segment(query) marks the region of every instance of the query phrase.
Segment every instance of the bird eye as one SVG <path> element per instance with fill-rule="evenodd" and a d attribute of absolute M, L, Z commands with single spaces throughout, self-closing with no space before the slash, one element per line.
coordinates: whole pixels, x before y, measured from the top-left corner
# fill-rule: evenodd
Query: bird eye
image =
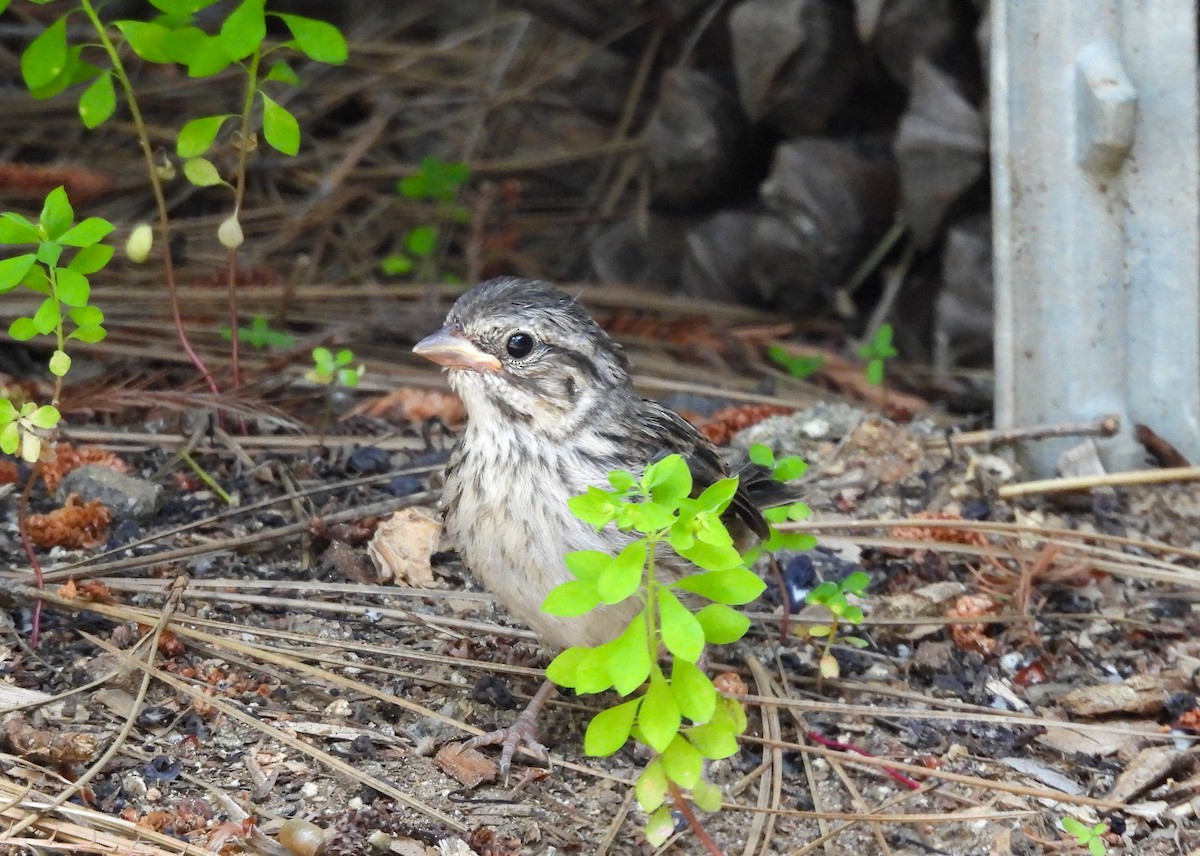
<path fill-rule="evenodd" d="M 528 334 L 522 332 L 518 332 L 511 335 L 506 342 L 506 348 L 508 355 L 515 359 L 520 359 L 526 357 L 532 352 L 534 345 L 534 338 Z"/>

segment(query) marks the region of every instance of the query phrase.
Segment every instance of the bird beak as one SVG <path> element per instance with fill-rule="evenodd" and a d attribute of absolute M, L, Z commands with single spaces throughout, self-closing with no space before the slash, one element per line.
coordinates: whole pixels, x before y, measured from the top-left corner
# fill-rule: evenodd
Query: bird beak
<path fill-rule="evenodd" d="M 452 369 L 462 369 L 474 371 L 501 371 L 502 365 L 497 358 L 481 350 L 466 338 L 457 326 L 447 326 L 425 338 L 414 346 L 413 352 L 439 365 Z"/>

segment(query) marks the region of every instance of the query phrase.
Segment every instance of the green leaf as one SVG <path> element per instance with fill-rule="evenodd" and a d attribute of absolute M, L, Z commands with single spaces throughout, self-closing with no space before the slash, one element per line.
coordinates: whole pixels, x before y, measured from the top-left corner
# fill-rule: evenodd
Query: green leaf
<path fill-rule="evenodd" d="M 811 605 L 825 604 L 832 598 L 840 593 L 840 588 L 837 583 L 830 581 L 826 581 L 821 583 L 810 591 L 806 596 L 806 602 Z"/>
<path fill-rule="evenodd" d="M 709 813 L 718 811 L 723 805 L 723 795 L 719 786 L 705 780 L 701 780 L 692 787 L 691 794 L 693 802 L 702 810 Z"/>
<path fill-rule="evenodd" d="M 656 502 L 625 502 L 617 521 L 619 528 L 626 530 L 631 528 L 646 534 L 656 533 L 669 526 L 674 522 L 674 512 L 671 507 L 661 505 Z"/>
<path fill-rule="evenodd" d="M 636 593 L 642 581 L 646 558 L 647 546 L 644 540 L 639 539 L 626 546 L 616 558 L 610 561 L 598 579 L 596 588 L 602 601 L 607 604 L 615 604 Z"/>
<path fill-rule="evenodd" d="M 112 232 L 114 228 L 113 224 L 103 218 L 89 217 L 59 236 L 57 243 L 67 246 L 86 248 L 96 244 Z"/>
<path fill-rule="evenodd" d="M 10 455 L 14 454 L 20 444 L 20 431 L 19 424 L 14 421 L 4 426 L 0 433 L 0 451 Z"/>
<path fill-rule="evenodd" d="M 559 585 L 550 591 L 540 607 L 543 612 L 551 615 L 567 617 L 576 617 L 591 611 L 601 602 L 594 583 L 574 580 Z"/>
<path fill-rule="evenodd" d="M 405 248 L 407 252 L 418 258 L 425 258 L 432 254 L 436 248 L 439 234 L 438 226 L 431 224 L 427 224 L 413 229 L 405 237 Z"/>
<path fill-rule="evenodd" d="M 171 16 L 188 17 L 205 8 L 214 4 L 218 0 L 148 0 L 154 7 Z"/>
<path fill-rule="evenodd" d="M 196 187 L 207 187 L 225 183 L 214 164 L 206 158 L 196 157 L 183 162 L 183 172 L 188 181 Z"/>
<path fill-rule="evenodd" d="M 632 473 L 622 470 L 613 470 L 608 473 L 608 480 L 614 489 L 621 493 L 627 492 L 635 486 L 636 480 Z"/>
<path fill-rule="evenodd" d="M 1065 831 L 1078 838 L 1082 836 L 1088 832 L 1088 827 L 1080 821 L 1072 817 L 1063 817 L 1060 822 Z"/>
<path fill-rule="evenodd" d="M 116 105 L 116 95 L 112 78 L 112 72 L 103 72 L 81 95 L 78 104 L 78 111 L 82 122 L 87 129 L 94 129 L 109 119 L 115 111 Z"/>
<path fill-rule="evenodd" d="M 299 151 L 300 135 L 299 125 L 293 115 L 264 93 L 259 92 L 264 105 L 263 120 L 263 132 L 265 140 L 274 148 L 285 155 L 294 156 Z"/>
<path fill-rule="evenodd" d="M 727 509 L 737 492 L 739 484 L 738 477 L 722 479 L 714 483 L 704 490 L 695 502 L 703 509 L 719 515 Z"/>
<path fill-rule="evenodd" d="M 684 788 L 692 788 L 700 779 L 703 767 L 703 759 L 699 752 L 681 735 L 677 734 L 662 756 L 662 762 L 668 778 Z"/>
<path fill-rule="evenodd" d="M 610 493 L 594 486 L 589 486 L 586 493 L 569 499 L 567 505 L 575 517 L 599 529 L 613 520 L 619 510 L 619 506 L 615 503 Z"/>
<path fill-rule="evenodd" d="M 267 74 L 264 78 L 264 82 L 271 81 L 279 82 L 295 86 L 299 86 L 301 82 L 300 79 L 293 69 L 285 61 L 276 61 L 271 67 Z"/>
<path fill-rule="evenodd" d="M 9 212 L 0 215 L 0 244 L 15 244 L 38 243 L 41 239 L 37 226 L 21 215 Z"/>
<path fill-rule="evenodd" d="M 1106 846 L 1102 839 L 1098 838 L 1093 838 L 1088 841 L 1087 847 L 1091 856 L 1106 856 L 1107 853 Z"/>
<path fill-rule="evenodd" d="M 171 30 L 158 23 L 129 20 L 118 20 L 113 23 L 122 34 L 132 50 L 141 58 L 150 62 L 167 64 L 174 61 L 166 44 L 171 35 Z"/>
<path fill-rule="evenodd" d="M 843 591 L 858 595 L 862 595 L 869 584 L 871 579 L 866 572 L 856 571 L 847 576 L 842 582 L 840 586 Z"/>
<path fill-rule="evenodd" d="M 884 362 L 880 359 L 873 359 L 868 364 L 866 370 L 866 378 L 869 384 L 876 386 L 882 386 L 884 379 Z"/>
<path fill-rule="evenodd" d="M 675 660 L 672 667 L 671 688 L 682 716 L 694 723 L 701 724 L 710 721 L 715 711 L 718 694 L 710 679 L 694 664 L 685 660 Z"/>
<path fill-rule="evenodd" d="M 601 757 L 613 754 L 627 742 L 639 708 L 642 702 L 642 698 L 636 698 L 603 711 L 596 715 L 589 724 L 585 733 L 584 750 L 587 755 Z"/>
<path fill-rule="evenodd" d="M 295 39 L 296 47 L 310 59 L 326 64 L 337 65 L 344 63 L 349 55 L 346 40 L 338 28 L 326 22 L 298 15 L 280 14 L 277 16 L 283 20 Z"/>
<path fill-rule="evenodd" d="M 666 507 L 677 507 L 679 500 L 689 496 L 692 489 L 692 477 L 686 461 L 677 453 L 666 457 L 646 467 L 642 481 L 649 490 L 654 503 Z"/>
<path fill-rule="evenodd" d="M 36 254 L 28 253 L 0 261 L 0 292 L 6 292 L 18 286 L 25 277 L 36 261 Z"/>
<path fill-rule="evenodd" d="M 104 339 L 106 335 L 106 331 L 102 326 L 96 325 L 88 325 L 86 326 L 81 326 L 71 333 L 67 338 L 89 343 L 95 343 Z"/>
<path fill-rule="evenodd" d="M 765 583 L 754 573 L 742 567 L 737 567 L 723 570 L 706 572 L 686 577 L 675 583 L 674 587 L 695 593 L 717 602 L 732 605 L 739 605 L 751 602 L 759 596 L 765 588 Z"/>
<path fill-rule="evenodd" d="M 607 660 L 606 670 L 612 685 L 620 695 L 625 696 L 634 691 L 644 683 L 651 672 L 652 664 L 651 653 L 648 646 L 646 617 L 643 611 L 634 618 L 620 636 L 603 646 Z"/>
<path fill-rule="evenodd" d="M 657 594 L 661 625 L 660 629 L 664 645 L 675 657 L 694 663 L 698 660 L 704 648 L 705 636 L 703 629 L 696 617 L 679 600 L 669 589 L 660 587 Z"/>
<path fill-rule="evenodd" d="M 23 78 L 28 88 L 32 90 L 45 86 L 57 78 L 66 68 L 68 57 L 66 34 L 66 15 L 54 21 L 33 40 L 21 55 L 20 64 Z"/>
<path fill-rule="evenodd" d="M 756 465 L 767 468 L 773 468 L 775 461 L 775 457 L 773 452 L 770 447 L 762 444 L 753 444 L 749 450 L 749 459 Z"/>
<path fill-rule="evenodd" d="M 82 306 L 68 310 L 68 318 L 79 327 L 101 325 L 104 319 L 103 312 L 99 309 L 93 306 Z"/>
<path fill-rule="evenodd" d="M 565 649 L 554 658 L 547 668 L 546 677 L 558 686 L 574 688 L 576 684 L 576 674 L 580 663 L 584 656 L 591 653 L 591 649 L 580 646 Z"/>
<path fill-rule="evenodd" d="M 246 58 L 259 48 L 266 35 L 266 28 L 264 8 L 266 0 L 243 0 L 240 4 L 231 12 L 221 26 L 218 37 L 223 49 L 230 60 L 236 62 Z"/>
<path fill-rule="evenodd" d="M 774 476 L 778 481 L 787 482 L 799 478 L 804 475 L 808 468 L 807 463 L 800 456 L 790 455 L 776 461 L 774 468 Z"/>
<path fill-rule="evenodd" d="M 9 398 L 0 397 L 0 425 L 6 425 L 12 422 L 18 418 L 19 412 Z"/>
<path fill-rule="evenodd" d="M 675 697 L 662 674 L 656 670 L 651 677 L 650 684 L 639 711 L 637 720 L 639 729 L 647 745 L 659 753 L 663 753 L 679 732 L 681 717 Z"/>
<path fill-rule="evenodd" d="M 658 847 L 665 843 L 674 831 L 675 827 L 674 817 L 666 805 L 661 805 L 650 815 L 645 828 L 645 835 L 649 844 L 654 847 Z"/>
<path fill-rule="evenodd" d="M 565 554 L 564 561 L 569 571 L 578 579 L 595 583 L 603 572 L 613 561 L 613 557 L 604 552 L 591 550 L 573 551 Z"/>
<path fill-rule="evenodd" d="M 51 373 L 58 377 L 64 377 L 68 372 L 71 365 L 71 359 L 65 351 L 56 349 L 53 353 L 49 361 L 49 369 Z"/>
<path fill-rule="evenodd" d="M 585 649 L 585 654 L 581 657 L 576 670 L 574 690 L 579 694 L 592 694 L 602 692 L 615 685 L 609 671 L 612 642 L 605 645 L 594 648 Z"/>
<path fill-rule="evenodd" d="M 61 257 L 64 249 L 61 245 L 54 241 L 43 241 L 38 247 L 36 255 L 39 262 L 49 267 L 55 266 Z"/>
<path fill-rule="evenodd" d="M 229 66 L 231 61 L 219 36 L 210 36 L 200 30 L 190 28 L 185 31 L 177 31 L 169 46 L 173 56 L 185 58 L 175 60 L 187 65 L 189 78 L 201 78 L 214 76 Z"/>
<path fill-rule="evenodd" d="M 46 198 L 39 219 L 40 225 L 50 240 L 56 240 L 69 228 L 74 218 L 74 213 L 69 201 L 64 187 L 60 186 L 49 192 Z"/>
<path fill-rule="evenodd" d="M 10 337 L 18 341 L 27 341 L 38 335 L 39 331 L 32 318 L 22 316 L 15 319 L 10 325 L 8 330 Z"/>
<path fill-rule="evenodd" d="M 47 430 L 54 428 L 58 423 L 61 417 L 59 411 L 54 407 L 50 405 L 43 405 L 38 407 L 28 416 L 24 418 L 29 424 L 37 428 Z"/>
<path fill-rule="evenodd" d="M 41 334 L 45 335 L 53 332 L 61 321 L 61 314 L 59 303 L 52 298 L 46 298 L 39 307 L 32 318 L 35 329 Z"/>
<path fill-rule="evenodd" d="M 685 733 L 687 738 L 702 756 L 714 760 L 730 757 L 738 752 L 736 734 L 728 720 L 715 720 L 706 724 L 689 728 Z"/>
<path fill-rule="evenodd" d="M 401 254 L 390 254 L 383 259 L 380 265 L 381 270 L 385 275 L 397 276 L 406 274 L 410 272 L 414 269 L 415 265 L 414 261 L 410 258 Z"/>
<path fill-rule="evenodd" d="M 740 553 L 731 546 L 726 546 L 710 544 L 697 539 L 691 546 L 686 548 L 676 547 L 678 553 L 699 567 L 711 571 L 723 571 L 734 568 L 740 565 L 742 561 Z"/>
<path fill-rule="evenodd" d="M 114 253 L 114 248 L 108 245 L 100 244 L 95 244 L 80 250 L 66 267 L 71 270 L 86 275 L 94 273 L 104 268 L 112 257 Z"/>
<path fill-rule="evenodd" d="M 230 118 L 230 114 L 223 114 L 192 119 L 185 124 L 179 133 L 176 143 L 177 155 L 182 158 L 194 158 L 203 155 L 212 145 L 223 124 Z"/>
<path fill-rule="evenodd" d="M 648 764 L 636 781 L 635 792 L 639 805 L 644 811 L 651 812 L 662 805 L 668 790 L 668 784 L 666 774 L 661 760 L 655 759 Z"/>
<path fill-rule="evenodd" d="M 743 614 L 721 603 L 714 603 L 706 606 L 696 613 L 696 618 L 703 629 L 706 642 L 713 644 L 729 644 L 741 638 L 749 628 L 750 620 Z"/>
<path fill-rule="evenodd" d="M 59 300 L 64 304 L 70 307 L 82 307 L 87 305 L 90 294 L 90 284 L 85 276 L 68 268 L 58 268 L 56 272 L 56 292 Z"/>

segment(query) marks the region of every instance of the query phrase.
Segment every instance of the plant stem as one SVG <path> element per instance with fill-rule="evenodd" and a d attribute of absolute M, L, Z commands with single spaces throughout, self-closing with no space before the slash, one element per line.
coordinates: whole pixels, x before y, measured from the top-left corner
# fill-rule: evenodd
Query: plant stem
<path fill-rule="evenodd" d="M 697 838 L 711 856 L 725 856 L 715 841 L 700 822 L 688 800 L 673 781 L 668 780 L 668 790 L 676 807 L 683 816 Z"/>
<path fill-rule="evenodd" d="M 247 160 L 252 134 L 250 120 L 254 96 L 256 92 L 261 53 L 261 46 L 251 54 L 240 118 L 241 124 L 236 149 L 238 154 L 235 172 L 234 197 L 234 216 L 239 216 L 245 190 Z M 228 292 L 231 335 L 231 368 L 233 388 L 236 392 L 240 388 L 241 376 L 240 366 L 239 315 L 237 293 L 238 256 L 236 248 L 228 248 L 227 253 Z"/>
<path fill-rule="evenodd" d="M 41 472 L 41 463 L 35 461 L 18 500 L 18 530 L 21 543 L 34 575 L 35 586 L 39 591 L 45 588 L 45 582 L 41 565 L 33 547 L 28 528 L 28 506 L 31 489 Z M 31 624 L 30 647 L 37 648 L 40 634 L 40 622 L 44 604 L 40 599 L 35 601 Z"/>
<path fill-rule="evenodd" d="M 160 234 L 163 246 L 164 277 L 168 292 L 173 322 L 183 349 L 213 394 L 219 394 L 219 389 L 209 369 L 190 343 L 185 330 L 179 303 L 171 245 L 170 219 L 164 191 L 154 161 L 154 153 L 147 128 L 136 99 L 131 82 L 125 70 L 119 53 L 93 6 L 91 0 L 79 0 L 80 7 L 88 18 L 112 64 L 112 72 L 120 86 L 137 133 L 137 139 L 142 152 L 158 213 Z"/>
<path fill-rule="evenodd" d="M 61 313 L 62 305 L 58 295 L 57 286 L 56 265 L 46 264 L 48 282 L 51 289 L 51 295 L 59 308 L 59 319 L 55 329 L 57 347 L 59 351 L 65 352 L 65 346 L 64 325 Z M 61 376 L 55 373 L 54 390 L 51 405 L 57 409 L 61 395 L 63 380 Z"/>

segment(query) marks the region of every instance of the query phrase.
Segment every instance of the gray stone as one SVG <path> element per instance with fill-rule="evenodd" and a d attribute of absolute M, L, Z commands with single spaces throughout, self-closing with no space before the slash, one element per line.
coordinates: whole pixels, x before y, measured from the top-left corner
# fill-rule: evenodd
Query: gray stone
<path fill-rule="evenodd" d="M 152 482 L 120 473 L 108 467 L 97 465 L 89 465 L 78 468 L 67 475 L 60 484 L 58 494 L 61 500 L 74 493 L 83 501 L 98 500 L 110 509 L 115 519 L 127 519 L 144 520 L 153 516 L 158 511 L 163 487 Z"/>

